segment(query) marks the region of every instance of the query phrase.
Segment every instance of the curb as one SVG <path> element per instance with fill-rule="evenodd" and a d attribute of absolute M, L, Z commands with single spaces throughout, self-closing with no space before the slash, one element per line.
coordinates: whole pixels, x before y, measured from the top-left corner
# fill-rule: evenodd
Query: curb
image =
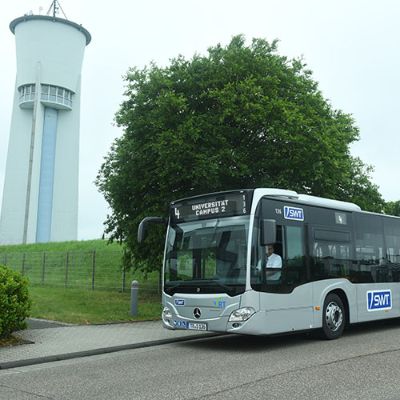
<path fill-rule="evenodd" d="M 190 341 L 198 339 L 214 337 L 224 335 L 220 333 L 210 333 L 208 334 L 195 335 L 188 337 L 184 337 L 167 339 L 163 339 L 145 342 L 124 345 L 108 347 L 63 354 L 53 355 L 35 358 L 4 362 L 0 362 L 0 370 L 4 370 L 9 369 L 26 366 L 34 365 L 51 362 L 60 361 L 91 356 L 116 352 L 133 349 L 149 347 L 180 342 Z"/>
<path fill-rule="evenodd" d="M 43 322 L 44 323 L 48 323 L 52 325 L 67 326 L 65 327 L 72 326 L 76 326 L 80 324 L 75 324 L 69 323 L 53 320 L 46 319 L 42 318 L 28 317 L 27 319 L 26 317 L 26 322 L 29 323 L 29 320 L 35 322 L 39 322 L 39 323 Z"/>

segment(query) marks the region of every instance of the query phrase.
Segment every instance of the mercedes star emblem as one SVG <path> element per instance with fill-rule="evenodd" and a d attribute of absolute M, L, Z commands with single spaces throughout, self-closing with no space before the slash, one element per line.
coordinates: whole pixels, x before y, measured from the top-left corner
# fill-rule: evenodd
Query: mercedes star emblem
<path fill-rule="evenodd" d="M 193 312 L 194 317 L 197 319 L 199 319 L 201 316 L 201 310 L 199 308 L 195 308 Z"/>

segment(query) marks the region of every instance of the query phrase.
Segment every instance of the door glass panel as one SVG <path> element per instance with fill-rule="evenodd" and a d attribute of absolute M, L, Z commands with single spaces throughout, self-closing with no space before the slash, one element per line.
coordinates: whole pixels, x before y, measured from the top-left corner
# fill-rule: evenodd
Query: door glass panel
<path fill-rule="evenodd" d="M 253 241 L 252 257 L 251 282 L 253 289 L 266 292 L 289 293 L 297 286 L 305 282 L 307 278 L 307 273 L 305 261 L 304 232 L 303 226 L 277 226 L 277 241 L 274 245 L 274 254 L 282 258 L 282 264 L 281 268 L 268 267 L 268 248 L 264 247 L 260 245 L 260 229 L 255 227 L 254 234 L 258 239 Z"/>

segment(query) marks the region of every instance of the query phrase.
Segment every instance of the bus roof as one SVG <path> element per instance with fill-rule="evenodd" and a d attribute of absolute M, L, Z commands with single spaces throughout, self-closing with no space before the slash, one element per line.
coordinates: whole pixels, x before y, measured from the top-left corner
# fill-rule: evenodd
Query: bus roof
<path fill-rule="evenodd" d="M 266 196 L 276 198 L 292 200 L 306 204 L 311 205 L 323 207 L 336 209 L 346 211 L 362 211 L 360 207 L 354 203 L 335 200 L 331 199 L 308 195 L 303 194 L 299 194 L 295 191 L 279 189 L 271 188 L 261 188 L 256 190 L 258 196 L 262 197 Z"/>
<path fill-rule="evenodd" d="M 235 193 L 246 193 L 251 196 L 253 193 L 255 199 L 259 199 L 264 196 L 279 199 L 300 202 L 304 204 L 352 212 L 360 212 L 368 214 L 374 214 L 389 217 L 400 218 L 395 216 L 379 213 L 365 211 L 361 209 L 361 207 L 354 203 L 336 200 L 304 194 L 299 194 L 295 191 L 285 189 L 271 188 L 258 188 L 254 189 L 242 189 L 222 191 L 220 192 L 206 193 L 201 195 L 197 195 L 181 199 L 171 202 L 171 206 L 177 203 L 198 198 L 206 197 L 211 195 Z"/>
<path fill-rule="evenodd" d="M 259 188 L 255 189 L 241 189 L 210 193 L 188 197 L 188 198 L 181 199 L 171 202 L 171 205 L 189 200 L 216 195 L 221 195 L 231 193 L 246 193 L 251 194 L 254 190 L 255 198 L 260 198 L 265 196 L 273 198 L 285 199 L 304 203 L 305 204 L 329 208 L 332 208 L 345 211 L 362 211 L 360 207 L 354 203 L 346 202 L 325 198 L 303 194 L 299 194 L 295 191 L 275 188 Z"/>

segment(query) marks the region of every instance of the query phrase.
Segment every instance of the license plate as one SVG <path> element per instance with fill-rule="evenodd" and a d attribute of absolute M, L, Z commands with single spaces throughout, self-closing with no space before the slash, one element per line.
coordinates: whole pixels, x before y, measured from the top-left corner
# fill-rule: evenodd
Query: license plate
<path fill-rule="evenodd" d="M 189 322 L 188 325 L 188 329 L 192 330 L 207 331 L 207 324 L 205 323 L 199 323 Z"/>

